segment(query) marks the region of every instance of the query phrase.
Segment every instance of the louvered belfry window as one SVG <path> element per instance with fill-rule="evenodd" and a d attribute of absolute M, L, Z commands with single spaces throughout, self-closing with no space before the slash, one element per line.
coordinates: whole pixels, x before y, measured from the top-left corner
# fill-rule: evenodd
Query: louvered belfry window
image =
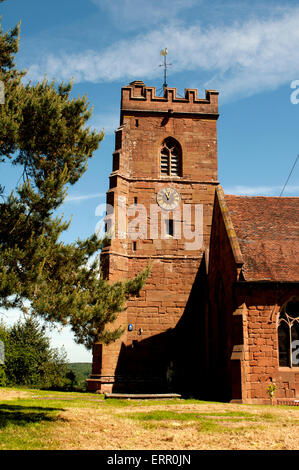
<path fill-rule="evenodd" d="M 165 139 L 162 145 L 161 154 L 161 175 L 166 176 L 181 176 L 182 158 L 182 153 L 180 144 L 173 138 L 169 137 L 169 138 Z"/>

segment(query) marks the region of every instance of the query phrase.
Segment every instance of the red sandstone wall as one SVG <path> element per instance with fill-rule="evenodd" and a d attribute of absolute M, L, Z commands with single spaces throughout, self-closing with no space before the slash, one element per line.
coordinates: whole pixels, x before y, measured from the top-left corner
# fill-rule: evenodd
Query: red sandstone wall
<path fill-rule="evenodd" d="M 298 289 L 286 285 L 278 287 L 262 285 L 241 286 L 239 290 L 238 298 L 246 299 L 246 307 L 244 316 L 247 333 L 247 341 L 245 358 L 246 366 L 246 390 L 243 398 L 245 402 L 268 403 L 269 399 L 266 389 L 271 382 L 275 382 L 277 387 L 275 397 L 278 400 L 299 399 L 299 368 L 279 367 L 279 360 L 277 322 L 280 309 L 285 302 L 293 295 L 298 295 Z"/>
<path fill-rule="evenodd" d="M 213 396 L 217 399 L 222 399 L 229 400 L 234 395 L 240 399 L 242 393 L 240 361 L 232 363 L 231 358 L 233 350 L 233 346 L 243 343 L 243 337 L 242 324 L 238 323 L 238 318 L 233 318 L 233 314 L 235 307 L 234 300 L 233 286 L 237 278 L 237 268 L 220 207 L 218 198 L 216 195 L 214 207 L 213 221 L 210 244 L 208 281 L 209 291 L 209 308 L 207 312 L 208 347 L 206 360 L 208 367 L 208 371 L 210 388 L 207 395 Z"/>
<path fill-rule="evenodd" d="M 113 239 L 105 251 L 107 262 L 107 275 L 110 281 L 131 278 L 141 271 L 150 261 L 152 265 L 151 275 L 139 297 L 129 301 L 127 310 L 119 317 L 119 321 L 126 327 L 126 332 L 119 341 L 108 347 L 103 346 L 101 353 L 94 355 L 94 375 L 98 374 L 100 382 L 94 383 L 90 387 L 109 390 L 115 376 L 120 389 L 128 386 L 128 381 L 134 382 L 134 391 L 143 380 L 160 383 L 161 388 L 166 381 L 166 374 L 171 358 L 170 354 L 173 331 L 184 313 L 200 264 L 204 249 L 209 243 L 214 194 L 217 183 L 217 93 L 212 92 L 199 101 L 194 90 L 186 93 L 186 99 L 177 98 L 173 90 L 165 97 L 155 97 L 152 89 L 137 84 L 123 88 L 122 95 L 121 126 L 117 132 L 113 168 L 110 178 L 110 187 L 106 200 L 115 206 L 119 196 L 123 197 L 126 210 L 136 200 L 145 207 L 149 218 L 151 204 L 156 206 L 157 191 L 166 186 L 174 187 L 181 195 L 181 213 L 176 215 L 183 233 L 183 205 L 203 205 L 203 245 L 196 249 L 186 249 L 186 238 L 152 239 L 149 226 L 145 238 L 136 240 L 136 251 L 130 237 Z M 182 146 L 182 177 L 160 176 L 160 151 L 163 140 L 169 136 L 174 137 Z M 127 331 L 128 323 L 133 323 L 133 331 Z M 189 228 L 194 231 L 194 214 Z M 101 358 L 101 367 L 95 363 Z M 161 234 L 161 218 L 158 223 Z M 119 216 L 116 211 L 116 222 Z"/>

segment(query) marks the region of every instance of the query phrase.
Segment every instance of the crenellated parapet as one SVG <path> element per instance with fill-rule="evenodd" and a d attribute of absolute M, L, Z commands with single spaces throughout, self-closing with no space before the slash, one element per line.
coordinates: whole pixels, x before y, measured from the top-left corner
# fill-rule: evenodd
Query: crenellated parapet
<path fill-rule="evenodd" d="M 206 115 L 214 119 L 218 119 L 218 91 L 212 90 L 206 90 L 205 94 L 205 98 L 198 98 L 198 93 L 197 89 L 185 89 L 185 97 L 179 97 L 176 88 L 165 88 L 163 96 L 157 96 L 155 87 L 147 87 L 143 81 L 133 81 L 129 85 L 122 88 L 121 109 L 121 117 L 125 113 L 135 112 L 142 113 L 142 112 L 162 114 L 181 114 L 179 115 L 190 114 Z"/>

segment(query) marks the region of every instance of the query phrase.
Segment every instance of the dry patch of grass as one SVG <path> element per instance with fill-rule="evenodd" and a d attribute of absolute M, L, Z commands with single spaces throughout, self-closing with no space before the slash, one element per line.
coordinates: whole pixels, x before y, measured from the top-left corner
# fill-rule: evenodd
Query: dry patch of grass
<path fill-rule="evenodd" d="M 107 449 L 165 450 L 220 449 L 299 449 L 298 422 L 299 415 L 296 409 L 261 406 L 221 404 L 208 404 L 152 405 L 148 406 L 132 404 L 122 407 L 105 406 L 105 402 L 100 408 L 91 410 L 79 408 L 66 410 L 62 415 L 66 421 L 59 429 L 61 448 L 66 449 L 94 449 L 98 450 Z"/>
<path fill-rule="evenodd" d="M 23 390 L 15 390 L 7 388 L 2 388 L 1 386 L 0 391 L 0 401 L 5 400 L 14 400 L 20 398 L 24 398 L 29 397 L 31 396 L 31 392 L 27 392 Z"/>

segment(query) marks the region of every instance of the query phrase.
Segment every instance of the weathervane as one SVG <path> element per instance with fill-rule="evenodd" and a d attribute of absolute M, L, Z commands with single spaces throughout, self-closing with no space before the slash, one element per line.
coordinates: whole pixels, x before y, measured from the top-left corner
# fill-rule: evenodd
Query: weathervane
<path fill-rule="evenodd" d="M 164 67 L 164 79 L 163 88 L 164 92 L 167 87 L 167 67 L 173 64 L 167 63 L 166 57 L 168 52 L 166 47 L 163 51 L 163 48 L 160 53 L 164 58 L 164 63 L 160 65 L 160 67 Z"/>

